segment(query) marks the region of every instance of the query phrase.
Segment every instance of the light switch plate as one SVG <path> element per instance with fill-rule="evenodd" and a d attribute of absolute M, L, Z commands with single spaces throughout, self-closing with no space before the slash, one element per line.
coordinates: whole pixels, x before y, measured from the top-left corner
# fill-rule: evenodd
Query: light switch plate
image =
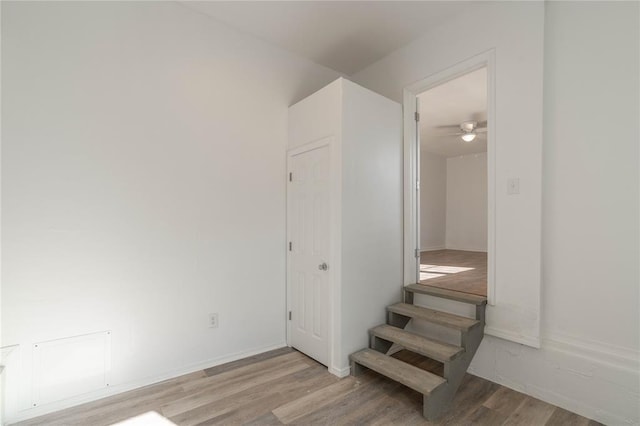
<path fill-rule="evenodd" d="M 507 194 L 510 195 L 520 194 L 519 182 L 519 178 L 509 178 L 507 184 Z"/>

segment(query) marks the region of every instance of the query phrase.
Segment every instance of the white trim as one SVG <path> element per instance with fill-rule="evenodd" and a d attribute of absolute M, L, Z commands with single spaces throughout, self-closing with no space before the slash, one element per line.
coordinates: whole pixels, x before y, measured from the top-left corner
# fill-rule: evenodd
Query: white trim
<path fill-rule="evenodd" d="M 12 344 L 14 345 L 9 345 L 1 347 L 0 348 L 0 363 L 4 362 L 4 358 L 11 354 L 14 350 L 18 349 L 20 345 L 18 344 Z"/>
<path fill-rule="evenodd" d="M 287 150 L 287 156 L 288 158 L 316 149 L 320 148 L 327 145 L 330 145 L 334 136 L 328 135 L 321 138 L 304 144 Z M 289 171 L 290 164 L 287 164 L 287 170 Z"/>
<path fill-rule="evenodd" d="M 332 87 L 337 84 L 339 88 L 339 102 L 337 108 L 341 109 L 337 113 L 338 121 L 337 125 L 329 130 L 322 138 L 295 148 L 289 148 L 287 152 L 288 157 L 316 147 L 324 141 L 329 140 L 331 178 L 330 183 L 329 207 L 330 211 L 330 231 L 329 281 L 329 303 L 328 336 L 329 342 L 328 365 L 329 371 L 339 369 L 341 354 L 341 338 L 342 334 L 341 325 L 341 298 L 342 222 L 342 110 L 343 106 L 342 97 L 342 80 L 349 81 L 341 77 L 324 88 Z M 288 284 L 287 287 L 287 311 L 288 313 L 290 297 Z M 287 342 L 290 342 L 289 335 L 290 324 L 287 319 Z M 289 276 L 288 263 L 287 259 L 287 277 Z M 287 241 L 290 233 L 287 228 Z M 291 166 L 287 162 L 287 170 Z"/>
<path fill-rule="evenodd" d="M 415 114 L 417 113 L 416 98 L 416 94 L 406 89 L 403 92 L 403 142 L 403 208 L 404 260 L 403 282 L 404 286 L 417 282 L 417 271 L 418 267 L 415 255 L 415 250 L 419 244 L 415 230 L 417 229 L 417 216 L 415 178 L 417 175 L 415 168 L 416 161 L 414 151 L 415 141 L 417 136 L 415 126 Z"/>
<path fill-rule="evenodd" d="M 476 252 L 481 252 L 488 253 L 488 249 L 485 247 L 481 248 L 473 247 L 451 246 L 446 246 L 446 249 L 449 250 L 467 251 Z"/>
<path fill-rule="evenodd" d="M 426 248 L 421 248 L 420 251 L 422 253 L 431 251 L 442 250 L 446 249 L 446 247 L 444 246 L 434 246 Z"/>
<path fill-rule="evenodd" d="M 517 343 L 523 344 L 535 348 L 540 348 L 540 339 L 533 337 L 514 333 L 510 331 L 492 327 L 490 326 L 485 326 L 484 334 L 489 335 L 510 341 Z"/>
<path fill-rule="evenodd" d="M 330 372 L 339 370 L 340 360 L 342 353 L 342 166 L 342 118 L 343 114 L 342 109 L 338 115 L 340 120 L 339 127 L 339 133 L 333 136 L 330 145 L 330 164 L 331 176 L 329 201 L 330 205 L 330 262 L 329 277 L 330 281 L 329 288 L 329 328 L 328 332 L 329 342 L 329 358 L 328 366 Z M 342 100 L 340 106 L 341 110 L 343 106 Z"/>
<path fill-rule="evenodd" d="M 569 353 L 574 353 L 584 358 L 590 359 L 596 362 L 608 364 L 617 368 L 628 370 L 637 374 L 640 370 L 640 352 L 630 349 L 599 342 L 579 338 L 571 336 L 558 332 L 546 332 L 542 339 L 542 345 L 546 348 L 557 351 Z"/>
<path fill-rule="evenodd" d="M 166 373 L 155 376 L 145 378 L 134 382 L 109 387 L 105 389 L 80 396 L 71 398 L 65 400 L 36 407 L 21 411 L 16 415 L 5 420 L 8 423 L 15 423 L 64 409 L 143 387 L 155 384 L 184 375 L 248 357 L 273 350 L 282 348 L 288 346 L 283 342 L 277 344 L 253 349 L 215 358 L 189 365 L 179 369 L 172 370 Z"/>
<path fill-rule="evenodd" d="M 489 306 L 497 304 L 496 283 L 496 216 L 497 212 L 496 201 L 496 147 L 497 136 L 496 113 L 496 68 L 495 51 L 493 49 L 486 53 L 487 79 L 487 128 L 491 130 L 488 134 L 487 143 L 487 185 L 488 190 L 487 195 L 488 209 L 487 248 L 487 297 Z"/>
<path fill-rule="evenodd" d="M 335 305 L 336 292 L 339 296 L 340 275 L 335 272 L 340 270 L 338 259 L 340 254 L 336 255 L 333 241 L 336 235 L 340 235 L 334 228 L 340 228 L 339 224 L 334 219 L 334 208 L 340 201 L 340 195 L 335 196 L 336 186 L 335 181 L 331 181 L 329 189 L 329 211 L 331 216 L 329 222 L 330 229 L 329 260 L 331 267 L 329 271 L 328 313 L 327 324 L 328 340 L 327 361 L 330 372 L 333 367 L 333 355 L 339 348 L 339 336 L 336 332 L 335 324 L 340 324 L 339 310 L 339 304 Z M 328 135 L 316 140 L 287 150 L 286 197 L 286 243 L 285 247 L 286 257 L 286 309 L 285 313 L 286 329 L 286 343 L 291 347 L 291 322 L 287 314 L 291 311 L 290 260 L 290 252 L 288 248 L 291 234 L 289 215 L 290 210 L 289 183 L 289 174 L 291 170 L 291 162 L 293 157 L 326 146 L 329 151 L 329 170 L 335 180 L 335 174 L 334 157 L 339 151 L 336 147 L 336 136 Z"/>
<path fill-rule="evenodd" d="M 100 331 L 57 339 L 51 339 L 44 341 L 34 342 L 32 345 L 32 370 L 33 374 L 31 382 L 31 398 L 30 405 L 34 406 L 47 405 L 65 399 L 74 397 L 79 394 L 71 395 L 62 395 L 56 394 L 53 401 L 46 402 L 47 398 L 42 396 L 42 376 L 46 371 L 42 361 L 42 352 L 43 348 L 54 348 L 58 345 L 66 343 L 82 341 L 88 339 L 101 338 L 103 347 L 101 363 L 103 369 L 102 374 L 102 382 L 91 390 L 81 391 L 80 395 L 87 393 L 97 392 L 101 389 L 105 389 L 110 386 L 111 370 L 111 330 Z M 99 368 L 95 364 L 93 368 Z"/>
<path fill-rule="evenodd" d="M 329 373 L 330 373 L 340 378 L 343 378 L 349 376 L 351 368 L 349 367 L 341 368 L 329 367 Z"/>
<path fill-rule="evenodd" d="M 421 232 L 422 234 L 421 226 L 422 214 L 420 182 L 421 178 L 421 164 L 422 158 L 421 145 L 420 122 L 419 111 L 420 113 L 420 99 L 415 95 L 414 100 L 416 113 L 418 116 L 418 120 L 414 120 L 413 124 L 413 128 L 415 136 L 414 141 L 415 146 L 411 148 L 413 153 L 414 153 L 413 168 L 416 174 L 413 180 L 415 184 L 414 198 L 415 202 L 415 210 L 413 214 L 415 218 L 415 229 L 412 230 L 415 236 L 417 252 L 415 270 L 416 283 L 419 283 L 421 278 L 419 264 L 421 263 L 420 252 L 422 237 Z"/>
<path fill-rule="evenodd" d="M 487 242 L 488 262 L 487 290 L 488 294 L 488 305 L 496 304 L 495 271 L 496 258 L 495 241 L 495 217 L 496 213 L 495 202 L 496 179 L 495 175 L 496 165 L 495 157 L 496 125 L 495 111 L 496 107 L 495 62 L 495 49 L 490 49 L 421 80 L 406 87 L 403 92 L 404 128 L 404 249 L 404 285 L 413 284 L 418 269 L 414 251 L 419 245 L 416 233 L 418 222 L 416 215 L 418 208 L 415 183 L 418 177 L 417 164 L 417 151 L 416 142 L 418 136 L 414 118 L 416 111 L 415 100 L 418 94 L 451 80 L 483 67 L 487 67 L 487 125 L 489 130 L 487 141 L 488 209 L 488 238 Z"/>

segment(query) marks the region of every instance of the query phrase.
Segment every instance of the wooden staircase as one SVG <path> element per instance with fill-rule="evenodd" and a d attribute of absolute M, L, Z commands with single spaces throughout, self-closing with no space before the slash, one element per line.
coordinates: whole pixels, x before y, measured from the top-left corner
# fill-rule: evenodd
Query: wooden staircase
<path fill-rule="evenodd" d="M 486 297 L 452 291 L 419 284 L 404 287 L 404 303 L 397 303 L 387 307 L 387 324 L 375 327 L 370 330 L 370 347 L 350 355 L 351 374 L 355 376 L 363 372 L 364 368 L 368 368 L 407 386 L 423 395 L 423 416 L 429 420 L 437 419 L 447 409 L 463 379 L 469 365 L 479 346 L 484 334 Z M 414 305 L 413 300 L 416 293 L 442 298 L 475 305 L 475 319 L 455 315 Z M 403 330 L 412 318 L 422 320 L 454 330 L 460 334 L 460 345 L 456 346 Z M 444 363 L 444 372 L 443 377 L 434 374 L 389 356 L 399 349 L 405 349 Z"/>

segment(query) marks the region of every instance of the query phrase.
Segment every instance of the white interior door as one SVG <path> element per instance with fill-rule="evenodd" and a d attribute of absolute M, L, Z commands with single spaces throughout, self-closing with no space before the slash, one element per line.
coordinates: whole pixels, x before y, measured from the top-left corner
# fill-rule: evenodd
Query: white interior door
<path fill-rule="evenodd" d="M 288 223 L 289 239 L 288 274 L 290 321 L 290 345 L 323 364 L 328 365 L 329 275 L 328 269 L 329 251 L 329 146 L 325 145 L 289 157 L 288 212 Z"/>

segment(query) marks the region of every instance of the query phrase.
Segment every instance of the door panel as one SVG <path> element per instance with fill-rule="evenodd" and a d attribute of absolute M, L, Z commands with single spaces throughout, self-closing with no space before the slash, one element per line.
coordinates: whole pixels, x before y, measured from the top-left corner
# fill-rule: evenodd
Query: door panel
<path fill-rule="evenodd" d="M 321 266 L 329 261 L 329 147 L 325 145 L 290 157 L 290 170 L 292 178 L 288 186 L 288 200 L 289 210 L 288 221 L 289 237 L 292 244 L 288 259 L 289 265 L 289 281 L 291 301 L 290 306 L 291 314 L 290 343 L 295 348 L 326 365 L 328 361 L 328 324 L 329 272 Z"/>

